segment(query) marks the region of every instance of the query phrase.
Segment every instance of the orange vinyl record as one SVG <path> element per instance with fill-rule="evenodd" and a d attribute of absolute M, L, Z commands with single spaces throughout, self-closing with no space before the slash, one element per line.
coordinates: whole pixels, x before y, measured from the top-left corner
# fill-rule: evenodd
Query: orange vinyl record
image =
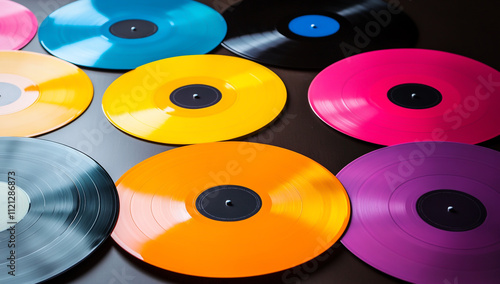
<path fill-rule="evenodd" d="M 230 278 L 256 276 L 280 271 L 294 267 L 312 259 L 328 249 L 340 238 L 346 228 L 350 215 L 350 205 L 347 193 L 336 177 L 326 169 L 314 161 L 300 154 L 278 147 L 246 142 L 216 142 L 181 147 L 157 155 L 142 162 L 131 169 L 117 181 L 120 203 L 120 215 L 112 237 L 125 250 L 142 261 L 173 272 L 203 277 Z"/>
<path fill-rule="evenodd" d="M 93 86 L 88 76 L 79 68 L 69 63 L 51 56 L 25 51 L 0 51 L 0 136 L 30 137 L 43 134 L 61 127 L 71 122 L 83 113 L 92 101 L 93 95 Z"/>

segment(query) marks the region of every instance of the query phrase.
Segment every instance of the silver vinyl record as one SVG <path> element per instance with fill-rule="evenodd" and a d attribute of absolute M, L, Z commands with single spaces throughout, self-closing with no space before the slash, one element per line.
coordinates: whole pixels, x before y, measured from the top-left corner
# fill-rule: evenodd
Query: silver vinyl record
<path fill-rule="evenodd" d="M 37 283 L 51 278 L 69 269 L 84 259 L 105 241 L 115 226 L 119 210 L 118 196 L 113 180 L 101 166 L 83 153 L 58 143 L 32 138 L 22 138 L 0 137 L 0 283 Z"/>

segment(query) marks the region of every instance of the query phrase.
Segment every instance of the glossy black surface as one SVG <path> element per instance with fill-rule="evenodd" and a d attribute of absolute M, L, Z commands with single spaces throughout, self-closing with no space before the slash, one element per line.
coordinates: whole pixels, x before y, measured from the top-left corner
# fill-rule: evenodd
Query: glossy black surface
<path fill-rule="evenodd" d="M 231 185 L 223 185 L 210 188 L 200 194 L 196 201 L 196 207 L 199 212 L 206 217 L 214 220 L 227 222 L 244 220 L 250 218 L 258 212 L 262 206 L 262 201 L 258 194 L 252 190 L 243 186 Z"/>
<path fill-rule="evenodd" d="M 197 109 L 209 107 L 219 102 L 222 98 L 222 93 L 217 89 L 209 85 L 193 84 L 189 85 L 183 86 L 173 91 L 170 95 L 170 100 L 176 105 L 183 108 L 192 109 Z"/>
<path fill-rule="evenodd" d="M 152 22 L 143 20 L 123 20 L 116 23 L 110 26 L 110 32 L 115 36 L 122 38 L 130 39 L 134 39 L 146 37 L 150 36 L 157 32 L 158 28 L 157 25 Z"/>
<path fill-rule="evenodd" d="M 385 3 L 381 0 L 339 0 L 335 1 L 323 0 L 304 1 L 298 0 L 254 0 L 242 2 L 226 10 L 223 15 L 228 25 L 228 32 L 222 45 L 231 51 L 246 58 L 262 63 L 281 67 L 315 69 L 321 69 L 341 59 L 363 52 L 374 50 L 392 48 L 414 47 L 417 41 L 418 33 L 417 28 L 414 23 L 403 11 L 401 5 Z M 341 24 L 339 31 L 329 36 L 314 38 L 301 36 L 291 31 L 288 26 L 293 19 L 306 15 L 320 15 L 332 18 Z"/>
<path fill-rule="evenodd" d="M 436 89 L 430 86 L 419 84 L 409 83 L 395 86 L 388 91 L 388 96 L 389 100 L 395 104 L 405 108 L 414 109 L 424 109 L 436 106 L 442 101 L 442 94 Z"/>
<path fill-rule="evenodd" d="M 437 190 L 426 193 L 417 200 L 417 212 L 422 219 L 429 224 L 437 228 L 448 231 L 458 232 L 471 230 L 481 225 L 485 220 L 487 216 L 487 212 L 485 207 L 480 200 L 469 194 L 463 192 L 452 190 Z"/>

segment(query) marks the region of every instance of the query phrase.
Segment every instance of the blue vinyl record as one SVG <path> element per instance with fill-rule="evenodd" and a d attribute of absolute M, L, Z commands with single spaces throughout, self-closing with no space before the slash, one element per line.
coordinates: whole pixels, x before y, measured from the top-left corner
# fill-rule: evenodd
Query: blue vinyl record
<path fill-rule="evenodd" d="M 225 36 L 227 28 L 224 18 L 215 10 L 201 3 L 189 0 L 166 1 L 162 0 L 107 0 L 103 1 L 95 0 L 79 0 L 66 5 L 53 12 L 41 24 L 39 30 L 39 38 L 42 45 L 47 51 L 55 56 L 75 64 L 86 67 L 121 70 L 132 69 L 144 64 L 165 58 L 186 55 L 205 54 L 218 46 Z"/>

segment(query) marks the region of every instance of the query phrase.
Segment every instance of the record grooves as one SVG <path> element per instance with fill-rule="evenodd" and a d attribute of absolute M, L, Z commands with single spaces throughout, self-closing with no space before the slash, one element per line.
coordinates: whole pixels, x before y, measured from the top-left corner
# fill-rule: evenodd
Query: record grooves
<path fill-rule="evenodd" d="M 5 244 L 0 247 L 0 283 L 39 283 L 62 273 L 82 261 L 100 246 L 112 232 L 118 217 L 119 205 L 118 195 L 113 181 L 104 169 L 92 159 L 78 151 L 58 143 L 32 138 L 20 138 L 0 137 L 0 171 L 2 175 L 0 179 L 0 207 L 4 214 L 0 214 L 0 243 Z"/>
<path fill-rule="evenodd" d="M 13 1 L 7 0 L 0 0 L 0 50 L 18 50 L 22 48 L 30 42 L 36 34 L 38 26 L 38 22 L 34 13 L 24 6 Z"/>
<path fill-rule="evenodd" d="M 459 279 L 459 283 L 497 283 L 500 272 L 500 207 L 500 152 L 483 147 L 461 143 L 443 142 L 419 142 L 402 144 L 382 148 L 367 154 L 350 163 L 338 173 L 338 177 L 346 189 L 353 205 L 352 218 L 347 231 L 341 241 L 355 255 L 373 267 L 393 276 L 412 283 L 427 283 L 442 284 L 445 279 Z"/>
<path fill-rule="evenodd" d="M 234 278 L 262 275 L 294 267 L 317 256 L 330 247 L 339 239 L 347 225 L 350 213 L 350 203 L 345 191 L 334 175 L 309 158 L 279 147 L 245 142 L 218 142 L 186 146 L 166 151 L 150 158 L 133 167 L 116 182 L 121 202 L 120 216 L 112 237 L 123 249 L 144 262 L 173 272 L 201 277 Z M 318 250 L 318 240 L 324 243 Z"/>
<path fill-rule="evenodd" d="M 500 111 L 500 96 L 495 95 L 500 89 L 490 82 L 500 82 L 500 73 L 491 67 L 467 57 L 440 51 L 414 48 L 412 49 L 391 49 L 367 52 L 339 61 L 322 70 L 314 79 L 309 88 L 309 102 L 312 109 L 319 118 L 338 131 L 358 139 L 382 145 L 392 145 L 417 141 L 446 141 L 476 144 L 494 138 L 500 134 Z"/>
<path fill-rule="evenodd" d="M 42 46 L 50 53 L 55 56 L 78 65 L 94 68 L 121 70 L 129 70 L 154 61 L 166 58 L 186 55 L 203 54 L 207 53 L 220 44 L 226 33 L 227 28 L 223 17 L 212 8 L 196 1 L 184 0 L 169 1 L 157 0 L 143 0 L 139 2 L 131 0 L 109 0 L 103 1 L 79 0 L 68 4 L 51 13 L 41 24 L 39 30 L 39 39 Z"/>
<path fill-rule="evenodd" d="M 74 65 L 49 55 L 24 51 L 0 51 L 0 136 L 30 137 L 40 135 L 55 130 L 68 124 L 79 117 L 89 106 L 93 98 L 93 86 L 91 81 L 84 71 Z"/>
<path fill-rule="evenodd" d="M 111 123 L 121 130 L 131 135 L 151 141 L 169 144 L 192 144 L 212 142 L 234 139 L 253 133 L 273 121 L 285 107 L 287 92 L 285 85 L 276 74 L 264 66 L 238 57 L 208 54 L 175 57 L 156 61 L 139 67 L 121 76 L 110 85 L 103 96 L 102 105 L 105 115 Z"/>
<path fill-rule="evenodd" d="M 223 14 L 228 24 L 228 30 L 227 35 L 222 45 L 229 50 L 243 57 L 265 64 L 291 68 L 320 69 L 342 59 L 358 53 L 379 49 L 413 47 L 416 43 L 418 36 L 417 28 L 411 19 L 403 12 L 401 7 L 378 0 L 343 0 L 339 1 L 317 0 L 305 2 L 300 0 L 275 0 L 271 1 L 263 0 L 243 1 L 227 9 Z"/>

